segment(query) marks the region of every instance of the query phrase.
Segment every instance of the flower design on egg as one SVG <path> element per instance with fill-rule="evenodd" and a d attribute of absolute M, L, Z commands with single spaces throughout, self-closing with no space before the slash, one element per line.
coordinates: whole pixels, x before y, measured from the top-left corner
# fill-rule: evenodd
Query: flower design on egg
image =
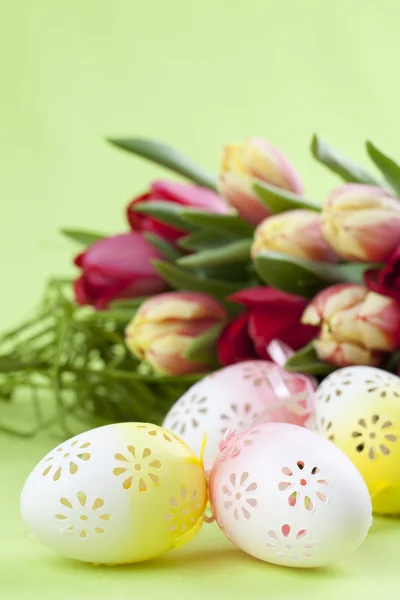
<path fill-rule="evenodd" d="M 243 447 L 247 447 L 253 444 L 254 438 L 259 432 L 257 429 L 249 430 L 237 434 L 235 430 L 232 429 L 227 431 L 224 437 L 219 444 L 220 456 L 220 460 L 225 460 L 228 456 L 233 458 L 239 455 Z"/>
<path fill-rule="evenodd" d="M 169 428 L 180 435 L 184 435 L 189 424 L 194 428 L 199 427 L 200 421 L 208 411 L 208 407 L 206 406 L 207 398 L 206 396 L 201 396 L 195 393 L 188 396 L 183 396 L 176 404 L 172 411 L 168 416 L 168 420 L 172 423 Z"/>
<path fill-rule="evenodd" d="M 71 501 L 64 497 L 60 499 L 61 508 L 62 512 L 55 514 L 55 519 L 63 525 L 60 533 L 67 534 L 74 534 L 78 535 L 80 540 L 86 540 L 91 532 L 97 535 L 101 535 L 105 533 L 104 527 L 111 518 L 110 514 L 103 512 L 104 500 L 96 497 L 91 505 L 88 501 L 87 496 L 82 490 L 77 493 L 77 501 Z"/>
<path fill-rule="evenodd" d="M 306 558 L 310 558 L 317 547 L 315 542 L 309 540 L 309 535 L 306 529 L 294 530 L 288 524 L 284 524 L 279 531 L 272 530 L 268 531 L 268 537 L 266 543 L 265 542 L 266 547 L 280 557 L 288 557 L 295 561 L 296 561 L 304 557 Z"/>
<path fill-rule="evenodd" d="M 249 511 L 257 506 L 257 501 L 254 497 L 253 492 L 258 488 L 257 483 L 249 481 L 249 472 L 243 472 L 240 478 L 234 473 L 231 474 L 229 478 L 229 482 L 223 486 L 223 493 L 225 497 L 224 502 L 224 506 L 225 510 L 232 511 L 234 519 L 238 520 L 241 515 L 246 519 L 250 519 L 251 515 Z"/>
<path fill-rule="evenodd" d="M 80 465 L 90 460 L 91 454 L 89 450 L 91 443 L 87 442 L 80 443 L 82 440 L 75 439 L 74 441 L 65 443 L 58 447 L 49 457 L 44 460 L 44 465 L 45 467 L 42 473 L 44 477 L 50 475 L 54 481 L 58 481 L 64 472 L 73 475 L 78 472 Z"/>
<path fill-rule="evenodd" d="M 356 452 L 366 454 L 370 460 L 376 459 L 378 454 L 386 456 L 391 454 L 390 445 L 398 440 L 397 436 L 393 433 L 393 422 L 376 414 L 369 419 L 362 418 L 358 422 L 356 430 L 352 432 L 352 436 L 356 440 Z"/>
<path fill-rule="evenodd" d="M 379 372 L 371 371 L 371 372 L 365 382 L 367 385 L 367 392 L 372 393 L 376 392 L 380 398 L 384 399 L 391 395 L 396 398 L 400 398 L 400 388 L 397 377 L 391 374 L 383 372 Z"/>
<path fill-rule="evenodd" d="M 196 524 L 203 513 L 198 491 L 196 489 L 190 493 L 186 485 L 182 483 L 179 498 L 171 497 L 169 502 L 170 512 L 164 517 L 170 524 L 169 531 L 172 532 L 178 531 L 182 534 Z"/>
<path fill-rule="evenodd" d="M 173 442 L 173 440 L 177 441 L 182 443 L 182 440 L 177 436 L 171 432 L 162 430 L 163 429 L 156 426 L 144 424 L 139 424 L 141 425 L 137 425 L 137 429 L 146 429 L 149 436 L 152 437 L 162 437 L 165 441 L 169 442 Z"/>
<path fill-rule="evenodd" d="M 325 437 L 327 439 L 333 442 L 334 440 L 334 435 L 332 431 L 333 426 L 333 422 L 330 420 L 324 418 L 326 417 L 322 417 L 320 420 L 318 428 L 319 433 Z"/>
<path fill-rule="evenodd" d="M 282 474 L 285 475 L 285 480 L 280 481 L 278 485 L 278 489 L 283 492 L 289 492 L 288 499 L 287 499 L 289 506 L 293 507 L 302 504 L 306 510 L 310 512 L 314 510 L 317 502 L 328 503 L 328 497 L 326 493 L 326 489 L 329 484 L 327 480 L 323 478 L 322 472 L 320 468 L 312 465 L 311 469 L 307 468 L 304 462 L 299 460 L 293 468 L 286 466 L 282 468 Z"/>
<path fill-rule="evenodd" d="M 323 383 L 319 387 L 316 394 L 317 401 L 321 403 L 329 403 L 333 398 L 341 396 L 348 386 L 352 384 L 352 371 L 345 371 L 339 375 L 335 373 L 325 379 Z"/>
<path fill-rule="evenodd" d="M 246 364 L 243 368 L 243 372 L 244 380 L 248 380 L 252 382 L 254 386 L 258 387 L 264 384 L 271 388 L 269 376 L 269 366 L 261 364 L 260 361 L 252 364 Z"/>
<path fill-rule="evenodd" d="M 155 485 L 160 484 L 160 479 L 158 471 L 161 467 L 161 463 L 159 459 L 152 456 L 152 452 L 149 448 L 145 448 L 140 452 L 133 445 L 127 446 L 125 454 L 119 453 L 115 454 L 115 459 L 121 463 L 121 465 L 113 469 L 113 474 L 119 477 L 122 476 L 124 489 L 130 490 L 137 481 L 138 492 L 146 492 L 148 488 L 149 483 Z"/>
<path fill-rule="evenodd" d="M 259 414 L 257 410 L 255 410 L 251 403 L 247 402 L 238 404 L 234 403 L 225 408 L 224 412 L 220 414 L 220 419 L 222 423 L 221 434 L 225 434 L 229 428 L 229 423 L 232 423 L 232 426 L 240 431 L 245 427 L 251 426 Z"/>

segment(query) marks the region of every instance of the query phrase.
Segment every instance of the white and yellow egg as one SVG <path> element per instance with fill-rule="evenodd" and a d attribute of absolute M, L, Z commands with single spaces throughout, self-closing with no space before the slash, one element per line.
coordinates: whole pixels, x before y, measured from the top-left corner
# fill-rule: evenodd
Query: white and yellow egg
<path fill-rule="evenodd" d="M 183 545 L 195 536 L 203 523 L 207 497 L 207 486 L 202 463 L 182 440 L 169 431 L 151 424 L 135 423 L 121 423 L 98 428 L 76 436 L 56 447 L 43 458 L 28 477 L 21 496 L 21 509 L 24 520 L 35 536 L 62 555 L 83 561 L 111 564 L 138 562 L 155 557 Z"/>

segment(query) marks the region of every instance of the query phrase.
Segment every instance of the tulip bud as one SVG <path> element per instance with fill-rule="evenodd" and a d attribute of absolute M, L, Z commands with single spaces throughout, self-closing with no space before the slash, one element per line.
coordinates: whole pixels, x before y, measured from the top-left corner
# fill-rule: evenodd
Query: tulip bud
<path fill-rule="evenodd" d="M 343 366 L 360 364 L 367 365 L 378 365 L 385 359 L 385 353 L 396 350 L 400 347 L 400 306 L 396 300 L 370 291 L 362 285 L 352 284 L 339 284 L 330 287 L 319 293 L 306 309 L 302 318 L 303 323 L 321 327 L 319 337 L 314 343 L 315 350 L 321 360 L 339 366 Z"/>
<path fill-rule="evenodd" d="M 211 365 L 192 361 L 184 357 L 184 353 L 194 339 L 216 324 L 221 323 L 226 317 L 226 311 L 214 298 L 206 294 L 198 292 L 167 292 L 150 299 L 142 304 L 135 316 L 126 329 L 126 343 L 130 351 L 141 360 L 147 361 L 155 371 L 168 375 L 182 375 L 205 371 Z"/>
<path fill-rule="evenodd" d="M 107 308 L 110 302 L 117 299 L 138 297 L 146 295 L 156 294 L 163 291 L 167 288 L 167 284 L 157 272 L 152 264 L 153 260 L 163 257 L 140 233 L 130 232 L 104 238 L 95 242 L 75 258 L 75 264 L 81 269 L 82 273 L 74 283 L 75 300 L 81 305 L 92 304 L 97 311 Z"/>
<path fill-rule="evenodd" d="M 338 257 L 323 237 L 321 229 L 321 215 L 313 210 L 299 209 L 272 216 L 266 219 L 257 227 L 252 248 L 252 256 L 254 260 L 261 251 L 270 251 L 282 253 L 291 256 L 316 261 L 334 263 L 338 261 Z"/>
<path fill-rule="evenodd" d="M 135 212 L 135 206 L 140 203 L 159 201 L 166 202 L 172 202 L 183 207 L 191 208 L 217 214 L 225 214 L 229 213 L 230 209 L 225 200 L 216 193 L 208 189 L 198 185 L 186 184 L 165 180 L 157 180 L 152 183 L 149 191 L 142 195 L 134 197 L 129 204 L 127 208 L 127 217 L 132 230 L 153 233 L 164 239 L 171 244 L 175 244 L 177 240 L 186 234 L 187 232 L 165 223 L 151 216 Z"/>
<path fill-rule="evenodd" d="M 357 184 L 345 184 L 335 189 L 330 195 L 324 205 L 322 215 L 322 231 L 325 238 L 340 256 L 348 260 L 366 261 L 373 262 L 384 261 L 398 247 L 400 240 L 400 200 L 391 196 L 379 187 Z"/>
<path fill-rule="evenodd" d="M 280 188 L 299 194 L 303 194 L 303 186 L 300 178 L 294 168 L 282 153 L 268 142 L 262 139 L 253 137 L 246 140 L 242 143 L 227 145 L 223 150 L 221 174 L 219 180 L 219 190 L 230 205 L 236 209 L 241 217 L 252 225 L 257 225 L 270 214 L 267 209 L 252 190 L 253 184 L 258 181 L 263 181 Z"/>

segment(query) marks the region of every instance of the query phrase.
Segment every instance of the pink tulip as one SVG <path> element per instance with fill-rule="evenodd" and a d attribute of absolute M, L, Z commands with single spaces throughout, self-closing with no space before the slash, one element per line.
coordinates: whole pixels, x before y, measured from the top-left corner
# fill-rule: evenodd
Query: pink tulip
<path fill-rule="evenodd" d="M 321 229 L 321 215 L 313 210 L 299 209 L 272 216 L 264 220 L 256 229 L 252 251 L 253 260 L 261 251 L 270 251 L 282 253 L 291 256 L 316 261 L 334 263 L 339 260 L 336 254 L 323 237 Z"/>
<path fill-rule="evenodd" d="M 218 214 L 227 214 L 230 209 L 226 202 L 216 193 L 202 186 L 190 184 L 185 184 L 173 181 L 163 180 L 156 180 L 151 185 L 149 191 L 142 195 L 133 198 L 127 208 L 127 217 L 132 230 L 154 233 L 174 245 L 176 241 L 187 233 L 171 225 L 165 224 L 153 217 L 143 214 L 134 211 L 135 204 L 154 201 L 172 202 L 180 205 L 184 207 L 196 209 Z"/>
<path fill-rule="evenodd" d="M 263 181 L 274 186 L 302 195 L 303 191 L 303 186 L 299 176 L 294 168 L 280 150 L 261 138 L 252 137 L 239 144 L 233 144 L 225 146 L 222 157 L 222 167 L 219 182 L 219 191 L 229 204 L 236 209 L 241 217 L 253 225 L 257 225 L 269 215 L 267 208 L 263 205 L 252 189 L 253 184 L 258 181 Z"/>
<path fill-rule="evenodd" d="M 370 291 L 362 285 L 354 284 L 339 284 L 330 287 L 319 293 L 306 309 L 302 318 L 302 323 L 321 327 L 318 339 L 314 341 L 314 347 L 320 359 L 324 361 L 338 366 L 357 365 L 380 365 L 385 358 L 387 353 L 400 348 L 400 305 L 393 299 Z"/>
<path fill-rule="evenodd" d="M 211 364 L 195 362 L 184 357 L 184 353 L 194 339 L 216 324 L 221 323 L 226 317 L 226 311 L 214 298 L 206 294 L 198 292 L 168 292 L 154 297 L 143 303 L 133 319 L 126 329 L 126 343 L 130 351 L 141 360 L 146 361 L 152 366 L 155 371 L 167 375 L 182 375 L 206 371 Z"/>
<path fill-rule="evenodd" d="M 120 298 L 129 298 L 154 294 L 164 291 L 168 287 L 165 281 L 160 277 L 151 263 L 152 260 L 161 258 L 160 254 L 141 234 L 132 232 L 116 235 L 102 239 L 92 244 L 85 252 L 78 255 L 75 259 L 75 263 L 82 271 L 82 275 L 74 282 L 75 300 L 82 305 L 91 304 L 98 310 L 105 309 L 111 301 Z"/>
<path fill-rule="evenodd" d="M 391 196 L 379 187 L 349 183 L 336 188 L 330 195 L 324 205 L 322 215 L 322 231 L 325 238 L 340 256 L 348 260 L 365 261 L 372 262 L 385 261 L 400 244 L 400 200 Z"/>

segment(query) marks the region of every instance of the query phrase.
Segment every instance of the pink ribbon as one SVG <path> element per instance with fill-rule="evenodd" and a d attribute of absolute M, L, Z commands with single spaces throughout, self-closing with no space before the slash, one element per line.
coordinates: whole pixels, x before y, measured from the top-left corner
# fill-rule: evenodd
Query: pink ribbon
<path fill-rule="evenodd" d="M 280 340 L 275 339 L 267 346 L 267 351 L 271 359 L 276 365 L 276 369 L 271 369 L 268 375 L 269 382 L 278 401 L 275 405 L 270 406 L 258 416 L 253 425 L 263 422 L 269 412 L 282 408 L 287 408 L 296 415 L 309 417 L 306 423 L 306 427 L 312 427 L 312 418 L 314 411 L 314 393 L 317 386 L 317 382 L 315 378 L 298 373 L 295 377 L 303 383 L 303 390 L 295 395 L 291 393 L 283 376 L 285 363 L 294 353 L 293 349 Z"/>

